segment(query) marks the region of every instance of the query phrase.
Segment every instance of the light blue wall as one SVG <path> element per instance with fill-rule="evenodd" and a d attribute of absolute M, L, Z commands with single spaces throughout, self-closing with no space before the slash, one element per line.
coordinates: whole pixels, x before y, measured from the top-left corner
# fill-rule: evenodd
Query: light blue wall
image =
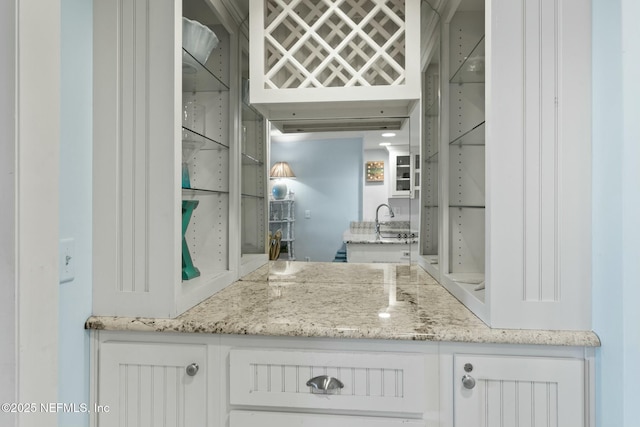
<path fill-rule="evenodd" d="M 622 20 L 623 68 L 623 138 L 624 142 L 623 155 L 623 208 L 623 271 L 624 295 L 623 299 L 624 321 L 624 345 L 625 381 L 623 386 L 624 404 L 624 427 L 638 426 L 638 405 L 640 401 L 640 365 L 640 311 L 637 306 L 640 302 L 640 28 L 638 20 L 640 19 L 640 2 L 636 0 L 623 0 Z"/>
<path fill-rule="evenodd" d="M 358 221 L 361 217 L 362 183 L 363 165 L 362 138 L 338 139 L 303 141 L 271 142 L 271 164 L 280 161 L 287 161 L 296 175 L 296 180 L 289 180 L 289 188 L 295 193 L 296 205 L 296 215 L 295 232 L 296 236 L 295 253 L 297 260 L 302 261 L 307 257 L 316 262 L 333 261 L 337 250 L 342 246 L 342 233 L 349 228 L 350 221 Z M 311 212 L 311 219 L 305 219 L 303 215 L 307 209 Z"/>
<path fill-rule="evenodd" d="M 62 0 L 61 71 L 61 139 L 60 164 L 60 238 L 75 238 L 75 280 L 60 285 L 59 304 L 59 401 L 64 403 L 89 404 L 89 333 L 83 329 L 84 321 L 91 315 L 92 281 L 91 259 L 92 233 L 92 20 L 92 0 Z M 58 425 L 66 427 L 89 426 L 88 414 L 60 413 Z"/>
<path fill-rule="evenodd" d="M 640 15 L 640 3 L 635 0 L 593 0 L 593 249 L 593 325 L 603 344 L 596 354 L 596 410 L 598 426 L 634 427 L 638 425 L 637 406 L 640 401 L 640 365 L 640 311 L 637 306 L 640 301 L 640 78 L 640 32 L 637 20 Z"/>

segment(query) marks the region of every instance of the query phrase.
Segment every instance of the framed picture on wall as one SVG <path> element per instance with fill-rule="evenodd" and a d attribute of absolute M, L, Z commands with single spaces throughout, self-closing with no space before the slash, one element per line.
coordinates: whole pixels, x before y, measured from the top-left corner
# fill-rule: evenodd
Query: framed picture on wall
<path fill-rule="evenodd" d="M 367 161 L 366 164 L 366 182 L 384 182 L 384 161 Z"/>

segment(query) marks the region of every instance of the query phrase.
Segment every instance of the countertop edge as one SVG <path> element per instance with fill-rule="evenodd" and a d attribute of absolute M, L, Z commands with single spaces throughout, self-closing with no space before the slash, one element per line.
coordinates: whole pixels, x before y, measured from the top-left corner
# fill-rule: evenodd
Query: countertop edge
<path fill-rule="evenodd" d="M 291 325 L 254 325 L 250 328 L 219 322 L 214 323 L 184 322 L 176 319 L 104 316 L 91 316 L 85 323 L 85 330 L 100 330 L 138 332 L 181 333 L 203 334 L 272 336 L 278 337 L 325 338 L 358 339 L 370 339 L 408 341 L 450 342 L 476 344 L 501 344 L 579 347 L 598 347 L 602 344 L 596 333 L 592 331 L 487 329 L 487 331 L 444 329 L 428 333 L 410 333 L 396 334 L 374 329 L 365 331 L 353 330 L 318 329 L 312 333 L 297 329 Z"/>

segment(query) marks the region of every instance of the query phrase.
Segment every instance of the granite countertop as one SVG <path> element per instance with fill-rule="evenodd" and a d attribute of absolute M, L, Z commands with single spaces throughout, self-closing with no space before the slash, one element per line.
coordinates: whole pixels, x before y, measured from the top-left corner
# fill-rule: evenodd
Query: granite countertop
<path fill-rule="evenodd" d="M 264 266 L 231 285 L 174 319 L 155 318 L 94 316 L 87 320 L 85 328 L 101 330 L 144 331 L 221 334 L 249 334 L 253 335 L 411 340 L 480 343 L 498 343 L 579 346 L 600 346 L 596 333 L 585 331 L 506 330 L 489 328 L 429 275 L 420 268 L 397 264 L 314 263 L 275 261 Z"/>

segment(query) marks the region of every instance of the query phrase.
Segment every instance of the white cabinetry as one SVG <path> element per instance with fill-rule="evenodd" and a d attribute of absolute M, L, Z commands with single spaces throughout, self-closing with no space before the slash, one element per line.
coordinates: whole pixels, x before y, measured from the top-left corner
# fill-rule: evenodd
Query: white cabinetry
<path fill-rule="evenodd" d="M 207 397 L 207 349 L 205 345 L 121 342 L 113 341 L 100 344 L 98 371 L 98 404 L 109 408 L 95 414 L 98 427 L 123 427 L 127 426 L 148 427 L 167 425 L 179 427 L 202 426 L 207 425 L 208 412 L 210 407 Z"/>
<path fill-rule="evenodd" d="M 240 148 L 240 87 L 238 24 L 222 3 L 197 0 L 130 1 L 95 0 L 94 5 L 94 123 L 93 235 L 94 314 L 163 317 L 174 317 L 237 279 L 241 273 L 243 242 L 250 232 L 256 239 L 252 253 L 262 252 L 261 261 L 266 262 L 264 239 L 266 216 L 263 136 L 258 125 L 250 130 L 251 144 Z M 182 46 L 182 16 L 204 23 L 215 32 L 219 41 L 205 64 L 198 63 Z M 246 177 L 244 183 L 255 182 L 255 188 L 240 188 L 242 171 Z M 239 215 L 244 205 L 255 215 Z M 249 113 L 242 116 L 249 134 Z M 253 180 L 251 169 L 263 182 Z M 246 228 L 242 236 L 238 231 L 243 224 Z"/>
<path fill-rule="evenodd" d="M 581 427 L 585 427 L 584 361 L 579 359 L 538 357 L 461 355 L 454 355 L 454 389 L 455 427 L 500 426 Z"/>
<path fill-rule="evenodd" d="M 266 262 L 267 232 L 266 228 L 267 206 L 267 179 L 266 162 L 268 147 L 268 142 L 266 120 L 248 102 L 249 67 L 248 40 L 242 35 L 241 40 L 241 79 L 242 86 L 241 95 L 241 128 L 240 133 L 241 155 L 241 246 L 242 260 L 241 275 L 246 274 Z"/>
<path fill-rule="evenodd" d="M 435 369 L 437 356 L 414 355 L 397 353 L 342 352 L 248 349 L 232 349 L 230 355 L 230 405 L 260 406 L 273 409 L 283 407 L 334 412 L 345 411 L 389 412 L 418 416 L 425 412 L 426 399 L 437 396 L 437 391 L 433 386 L 429 394 L 427 383 L 426 364 L 431 361 L 431 370 Z M 317 377 L 334 378 L 338 388 L 326 390 L 311 388 L 307 382 Z"/>
<path fill-rule="evenodd" d="M 423 151 L 426 163 L 421 204 L 421 256 L 418 261 L 451 292 L 485 322 L 494 328 L 588 330 L 590 326 L 590 169 L 590 109 L 590 74 L 591 16 L 590 7 L 579 1 L 558 2 L 539 0 L 524 3 L 486 0 L 482 9 L 476 9 L 479 2 L 457 2 L 448 2 L 440 11 L 440 47 L 438 63 L 426 69 L 425 87 L 433 83 L 433 76 L 440 75 L 440 109 L 427 107 L 434 104 L 425 100 L 426 115 L 423 124 Z M 436 90 L 427 87 L 422 95 L 431 100 Z M 430 110 L 441 118 L 437 127 L 428 115 Z M 439 138 L 438 150 L 433 143 L 434 137 Z M 439 188 L 436 203 L 434 185 Z"/>
<path fill-rule="evenodd" d="M 419 98 L 420 76 L 420 0 L 372 0 L 365 3 L 355 0 L 330 3 L 304 0 L 293 3 L 283 0 L 251 0 L 250 26 L 251 30 L 251 57 L 254 62 L 251 71 L 251 101 L 272 121 L 332 118 L 355 118 L 408 117 L 411 107 Z"/>
<path fill-rule="evenodd" d="M 452 288 L 460 287 L 469 293 L 465 303 L 474 308 L 484 309 L 485 290 L 476 290 L 485 280 L 485 221 L 485 172 L 485 40 L 484 9 L 457 11 L 445 27 L 448 31 L 444 39 L 448 49 L 445 56 L 448 60 L 443 68 L 447 80 L 442 82 L 448 99 L 440 150 L 443 176 L 442 217 L 446 225 L 442 228 L 444 249 L 441 253 L 440 273 L 443 284 Z"/>
<path fill-rule="evenodd" d="M 420 256 L 421 264 L 429 274 L 436 278 L 440 277 L 439 268 L 439 231 L 441 227 L 440 221 L 439 196 L 441 184 L 439 166 L 440 134 L 440 120 L 439 116 L 440 104 L 440 76 L 439 55 L 434 54 L 432 62 L 425 71 L 423 79 L 422 122 L 422 147 L 421 151 L 423 160 L 421 164 L 420 221 Z"/>
<path fill-rule="evenodd" d="M 426 427 L 439 426 L 438 407 L 438 357 L 433 346 L 423 352 L 392 351 L 393 346 L 388 346 L 381 352 L 373 350 L 374 346 L 366 345 L 366 349 L 353 342 L 342 344 L 338 341 L 323 344 L 303 339 L 298 341 L 299 347 L 231 347 L 229 351 L 230 427 L 244 427 L 260 420 L 269 425 L 293 426 L 308 425 L 366 426 L 393 427 L 402 425 Z M 309 385 L 310 380 L 316 382 L 317 388 Z"/>
<path fill-rule="evenodd" d="M 487 263 L 487 302 L 490 308 L 491 325 L 497 327 L 552 329 L 590 329 L 591 284 L 591 125 L 591 6 L 589 2 L 574 0 L 558 2 L 539 0 L 531 2 L 490 2 L 487 15 L 487 51 L 491 53 L 487 77 L 487 176 Z"/>
<path fill-rule="evenodd" d="M 586 427 L 593 424 L 594 357 L 591 350 L 578 347 L 466 344 L 369 340 L 259 337 L 129 332 L 94 331 L 96 363 L 95 403 L 111 408 L 109 412 L 94 414 L 98 427 L 134 425 L 142 427 L 159 425 L 156 420 L 164 419 L 174 426 L 196 425 L 242 427 L 258 423 L 269 426 L 319 426 L 323 425 L 393 427 L 403 425 L 421 427 L 489 427 L 503 425 L 558 427 Z M 342 387 L 325 390 L 307 385 L 312 378 L 319 385 L 340 382 Z M 193 364 L 199 365 L 196 373 Z"/>
<path fill-rule="evenodd" d="M 414 168 L 412 160 L 412 154 L 407 150 L 401 150 L 389 149 L 390 177 L 390 182 L 389 197 L 408 197 L 412 196 L 414 187 L 413 182 Z"/>

